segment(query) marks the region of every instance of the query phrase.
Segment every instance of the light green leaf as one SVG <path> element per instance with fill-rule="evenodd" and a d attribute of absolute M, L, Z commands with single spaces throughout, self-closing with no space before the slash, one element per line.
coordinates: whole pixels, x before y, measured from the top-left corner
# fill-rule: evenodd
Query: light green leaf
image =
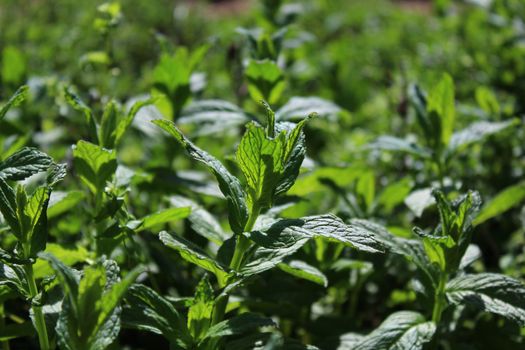
<path fill-rule="evenodd" d="M 425 320 L 424 316 L 416 312 L 408 311 L 400 311 L 391 315 L 376 329 L 371 333 L 360 340 L 352 349 L 355 350 L 422 350 L 425 343 L 428 343 L 432 338 L 436 330 L 436 326 L 433 322 Z"/>
<path fill-rule="evenodd" d="M 185 218 L 189 216 L 191 212 L 191 207 L 180 207 L 178 208 L 171 208 L 164 210 L 158 212 L 147 216 L 143 218 L 142 224 L 139 226 L 138 231 L 149 230 L 156 226 L 168 223 L 179 220 Z"/>
<path fill-rule="evenodd" d="M 334 103 L 330 101 L 317 97 L 292 97 L 287 103 L 276 112 L 276 120 L 280 121 L 291 120 L 301 120 L 305 118 L 305 116 L 310 115 L 314 113 L 323 118 L 335 121 L 342 111 L 342 109 Z"/>
<path fill-rule="evenodd" d="M 455 99 L 454 101 L 455 94 L 454 83 L 452 79 L 448 74 L 444 74 L 440 82 L 430 91 L 427 101 L 427 111 L 431 116 L 434 112 L 440 120 L 439 124 L 440 128 L 441 136 L 440 138 L 442 145 L 447 146 L 451 138 L 454 129 L 455 119 Z"/>
<path fill-rule="evenodd" d="M 407 206 L 417 217 L 421 217 L 421 216 L 425 209 L 429 207 L 434 204 L 435 204 L 435 200 L 432 194 L 432 188 L 424 188 L 416 190 L 411 193 L 405 198 L 404 202 Z"/>
<path fill-rule="evenodd" d="M 280 175 L 284 170 L 283 160 L 285 151 L 285 145 L 286 141 L 284 133 L 280 133 L 276 138 L 272 139 L 267 137 L 264 129 L 254 123 L 247 124 L 247 130 L 240 142 L 236 155 L 237 161 L 247 181 L 248 187 L 249 198 L 251 206 L 255 205 L 259 205 L 263 207 L 270 207 L 273 202 L 274 191 L 280 179 Z"/>
<path fill-rule="evenodd" d="M 410 178 L 406 177 L 398 181 L 393 182 L 386 186 L 383 190 L 378 197 L 377 201 L 378 205 L 383 206 L 387 212 L 391 212 L 396 206 L 403 202 L 404 198 L 408 196 L 413 186 L 413 182 Z"/>
<path fill-rule="evenodd" d="M 460 276 L 448 282 L 446 288 L 446 294 L 449 301 L 454 304 L 467 304 L 475 307 L 481 310 L 497 314 L 519 323 L 522 327 L 525 326 L 525 285 L 521 282 L 505 275 L 490 273 L 481 273 L 479 274 L 470 274 Z"/>
<path fill-rule="evenodd" d="M 474 225 L 478 225 L 507 211 L 522 202 L 525 198 L 525 182 L 520 182 L 520 183 L 510 186 L 498 193 L 494 198 L 484 205 L 473 222 Z"/>
<path fill-rule="evenodd" d="M 51 254 L 61 261 L 64 265 L 68 266 L 72 266 L 80 262 L 84 262 L 91 257 L 91 254 L 84 248 L 80 246 L 73 248 L 68 248 L 58 244 L 54 243 L 48 243 L 46 247 L 45 253 Z M 35 278 L 42 278 L 48 276 L 54 272 L 47 260 L 40 258 L 34 263 L 33 267 Z"/>
<path fill-rule="evenodd" d="M 0 108 L 0 122 L 5 116 L 11 107 L 15 107 L 19 105 L 26 99 L 28 95 L 29 87 L 25 85 L 17 89 L 17 90 L 12 97 L 8 100 L 6 104 Z"/>
<path fill-rule="evenodd" d="M 122 138 L 126 132 L 133 122 L 138 112 L 144 107 L 152 104 L 155 102 L 155 98 L 151 97 L 147 99 L 135 102 L 131 107 L 129 111 L 125 116 L 121 117 L 118 123 L 114 132 L 114 147 L 118 146 Z"/>
<path fill-rule="evenodd" d="M 280 98 L 285 86 L 284 76 L 282 71 L 276 63 L 270 60 L 266 59 L 260 61 L 250 60 L 247 67 L 246 66 L 245 74 L 248 80 L 248 90 L 253 100 L 257 102 L 263 100 L 271 104 L 277 103 Z"/>
<path fill-rule="evenodd" d="M 244 313 L 219 323 L 210 328 L 207 332 L 204 338 L 211 338 L 224 337 L 232 335 L 238 335 L 264 327 L 275 327 L 276 325 L 271 318 L 252 313 Z"/>
<path fill-rule="evenodd" d="M 74 190 L 65 192 L 63 191 L 53 191 L 50 198 L 49 205 L 47 213 L 49 219 L 54 218 L 68 211 L 73 208 L 81 202 L 85 197 L 85 193 L 81 191 Z"/>
<path fill-rule="evenodd" d="M 511 120 L 503 122 L 493 122 L 481 121 L 473 123 L 464 129 L 453 134 L 448 147 L 448 152 L 454 152 L 473 143 L 481 141 L 489 136 L 500 132 L 512 126 L 519 124 L 519 120 Z"/>
<path fill-rule="evenodd" d="M 282 263 L 278 264 L 278 267 L 285 272 L 296 277 L 304 279 L 316 283 L 325 287 L 329 284 L 326 277 L 320 270 L 308 264 L 303 261 L 297 260 L 290 260 Z"/>
<path fill-rule="evenodd" d="M 421 158 L 427 158 L 431 156 L 431 152 L 427 149 L 422 147 L 417 144 L 412 142 L 405 139 L 398 138 L 393 136 L 386 135 L 379 137 L 374 141 L 366 146 L 367 149 L 388 151 L 399 152 L 407 153 Z"/>
<path fill-rule="evenodd" d="M 85 141 L 79 141 L 73 148 L 74 163 L 75 169 L 83 182 L 87 185 L 91 192 L 95 194 L 103 192 L 106 182 L 110 180 L 117 168 L 116 152 L 112 150 L 108 150 L 101 147 Z"/>
<path fill-rule="evenodd" d="M 221 282 L 225 281 L 228 274 L 228 268 L 224 266 L 212 258 L 193 243 L 181 237 L 173 236 L 164 231 L 158 234 L 160 239 L 167 247 L 177 250 L 183 259 L 202 268 L 215 274 Z"/>
<path fill-rule="evenodd" d="M 0 75 L 4 84 L 6 85 L 13 84 L 17 84 L 21 83 L 24 77 L 27 72 L 27 61 L 23 51 L 18 48 L 14 46 L 8 45 L 10 46 L 5 46 L 2 52 L 1 67 L 1 71 Z M 0 117 L 1 120 L 1 114 Z"/>
<path fill-rule="evenodd" d="M 193 124 L 198 126 L 197 130 L 192 134 L 196 136 L 200 136 L 219 133 L 234 129 L 250 120 L 249 116 L 241 109 L 237 106 L 227 101 L 221 100 L 201 100 L 199 101 L 194 101 L 182 110 L 178 123 L 183 124 Z"/>
<path fill-rule="evenodd" d="M 229 207 L 229 218 L 231 229 L 236 233 L 242 233 L 248 218 L 248 212 L 245 195 L 244 191 L 238 179 L 233 176 L 218 160 L 199 148 L 189 141 L 175 125 L 174 123 L 167 120 L 154 120 L 153 123 L 159 126 L 178 140 L 183 146 L 191 157 L 196 160 L 203 163 L 208 166 L 218 181 L 220 189 L 227 198 Z"/>
<path fill-rule="evenodd" d="M 199 283 L 196 289 L 194 299 L 188 311 L 188 319 L 187 324 L 190 332 L 194 339 L 199 340 L 205 336 L 211 324 L 212 315 L 214 308 L 214 296 L 213 289 L 206 274 Z"/>

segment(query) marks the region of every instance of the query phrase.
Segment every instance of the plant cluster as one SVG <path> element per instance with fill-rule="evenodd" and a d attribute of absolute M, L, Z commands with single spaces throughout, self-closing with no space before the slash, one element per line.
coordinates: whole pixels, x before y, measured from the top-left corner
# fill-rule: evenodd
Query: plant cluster
<path fill-rule="evenodd" d="M 0 196 L 0 344 L 3 349 L 84 350 L 165 348 L 183 350 L 247 349 L 428 350 L 520 349 L 525 347 L 525 181 L 525 151 L 523 123 L 525 8 L 521 0 L 408 2 L 369 1 L 365 2 L 260 0 L 251 2 L 205 1 L 172 3 L 168 1 L 77 2 L 70 0 L 33 2 L 23 9 L 13 0 L 0 3 Z"/>

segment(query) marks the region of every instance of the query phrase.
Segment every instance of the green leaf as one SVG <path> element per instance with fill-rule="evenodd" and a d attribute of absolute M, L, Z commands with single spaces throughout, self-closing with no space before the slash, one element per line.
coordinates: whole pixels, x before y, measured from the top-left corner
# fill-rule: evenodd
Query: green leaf
<path fill-rule="evenodd" d="M 219 323 L 210 328 L 207 332 L 204 338 L 211 338 L 224 337 L 232 335 L 237 335 L 256 330 L 262 327 L 275 327 L 276 325 L 271 318 L 252 313 L 244 313 Z"/>
<path fill-rule="evenodd" d="M 249 61 L 245 71 L 248 82 L 248 90 L 253 100 L 257 102 L 263 100 L 271 104 L 278 103 L 285 86 L 285 82 L 283 73 L 279 66 L 273 61 L 265 59 L 260 61 L 252 60 Z"/>
<path fill-rule="evenodd" d="M 88 260 L 92 255 L 83 247 L 79 246 L 72 248 L 65 247 L 61 245 L 54 243 L 48 243 L 45 250 L 45 254 L 51 254 L 62 262 L 65 266 L 72 266 L 80 262 L 84 262 Z M 52 274 L 53 273 L 53 269 L 48 262 L 48 261 L 41 258 L 38 258 L 33 267 L 35 278 L 43 278 Z"/>
<path fill-rule="evenodd" d="M 19 105 L 26 99 L 28 95 L 29 87 L 25 85 L 17 89 L 17 90 L 12 97 L 8 100 L 6 104 L 0 108 L 0 122 L 5 116 L 11 107 L 15 107 Z"/>
<path fill-rule="evenodd" d="M 525 198 L 525 182 L 520 182 L 520 183 L 510 186 L 498 193 L 494 198 L 484 205 L 473 222 L 474 225 L 478 225 L 507 211 L 522 202 Z"/>
<path fill-rule="evenodd" d="M 172 196 L 170 199 L 170 203 L 178 208 L 191 206 L 191 212 L 188 218 L 191 224 L 192 229 L 197 233 L 202 236 L 220 246 L 225 240 L 229 238 L 229 235 L 225 233 L 217 219 L 200 205 L 190 199 L 179 196 Z"/>
<path fill-rule="evenodd" d="M 325 287 L 328 285 L 328 281 L 325 275 L 319 270 L 313 266 L 308 264 L 303 261 L 297 260 L 290 260 L 282 263 L 278 264 L 278 267 L 285 272 L 296 277 L 310 281 Z"/>
<path fill-rule="evenodd" d="M 119 117 L 119 111 L 116 103 L 114 100 L 110 100 L 105 106 L 101 121 L 100 121 L 98 141 L 99 139 L 99 145 L 106 148 L 111 149 L 115 147 L 116 131 L 117 126 Z"/>
<path fill-rule="evenodd" d="M 156 226 L 161 225 L 182 219 L 183 219 L 189 216 L 191 212 L 191 207 L 180 207 L 178 208 L 171 208 L 164 210 L 158 212 L 147 216 L 142 219 L 142 224 L 139 226 L 138 231 L 149 230 Z"/>
<path fill-rule="evenodd" d="M 116 128 L 114 132 L 114 147 L 118 146 L 122 138 L 128 129 L 131 125 L 135 117 L 140 110 L 144 107 L 153 104 L 156 100 L 152 97 L 145 100 L 138 101 L 133 104 L 130 109 L 126 116 L 120 118 L 119 122 L 117 124 Z"/>
<path fill-rule="evenodd" d="M 140 266 L 128 272 L 122 280 L 113 284 L 108 291 L 104 293 L 100 299 L 96 301 L 96 307 L 98 311 L 97 328 L 96 327 L 97 332 L 104 331 L 103 328 L 123 298 L 126 291 L 144 269 Z"/>
<path fill-rule="evenodd" d="M 150 288 L 140 284 L 135 284 L 129 288 L 125 297 L 127 304 L 123 310 L 122 321 L 125 326 L 158 334 L 161 334 L 171 342 L 186 348 L 190 346 L 192 342 L 192 338 L 187 328 L 186 321 L 182 315 L 176 310 L 173 304 Z"/>
<path fill-rule="evenodd" d="M 307 117 L 296 124 L 280 122 L 276 127 L 278 132 L 286 131 L 288 136 L 286 141 L 285 150 L 283 157 L 284 170 L 283 171 L 275 192 L 276 195 L 282 194 L 288 191 L 294 184 L 299 174 L 301 166 L 306 155 L 305 137 L 303 131 L 304 125 L 313 115 L 308 115 Z"/>
<path fill-rule="evenodd" d="M 49 219 L 55 218 L 64 213 L 76 207 L 85 197 L 85 192 L 79 191 L 74 190 L 65 192 L 63 191 L 53 191 L 50 198 L 49 205 L 47 213 Z"/>
<path fill-rule="evenodd" d="M 302 120 L 304 117 L 313 113 L 323 118 L 333 121 L 337 120 L 337 117 L 342 113 L 342 109 L 334 103 L 330 101 L 317 97 L 292 97 L 287 103 L 276 112 L 275 116 L 277 121 L 296 120 Z"/>
<path fill-rule="evenodd" d="M 366 146 L 367 149 L 387 151 L 400 152 L 406 153 L 422 158 L 427 158 L 431 156 L 431 152 L 427 149 L 422 147 L 415 143 L 404 139 L 398 138 L 393 136 L 385 135 L 386 136 L 381 136 L 371 143 Z"/>
<path fill-rule="evenodd" d="M 49 262 L 49 263 L 55 272 L 64 290 L 65 294 L 69 300 L 69 304 L 72 305 L 74 314 L 77 314 L 76 309 L 76 302 L 78 295 L 78 288 L 80 277 L 74 270 L 67 266 L 54 256 L 54 255 L 44 252 L 38 253 L 38 257 Z"/>
<path fill-rule="evenodd" d="M 404 200 L 404 202 L 409 209 L 417 216 L 415 217 L 421 217 L 425 209 L 436 203 L 432 193 L 432 188 L 423 188 L 414 191 L 407 196 Z"/>
<path fill-rule="evenodd" d="M 2 52 L 1 67 L 1 71 L 0 75 L 2 79 L 2 81 L 5 85 L 14 84 L 18 84 L 22 82 L 27 72 L 27 60 L 25 56 L 23 51 L 18 48 L 14 46 L 8 45 L 10 46 L 5 46 Z M 1 120 L 1 114 L 0 117 Z"/>
<path fill-rule="evenodd" d="M 91 137 L 93 142 L 98 142 L 98 127 L 97 125 L 91 109 L 80 99 L 80 97 L 73 93 L 70 88 L 64 88 L 64 95 L 67 103 L 74 109 L 80 112 L 84 115 L 89 132 L 89 136 Z"/>
<path fill-rule="evenodd" d="M 454 83 L 452 79 L 448 74 L 444 74 L 440 81 L 431 91 L 427 100 L 427 111 L 432 118 L 439 117 L 439 122 L 435 124 L 439 125 L 440 139 L 442 145 L 447 146 L 451 138 L 454 129 L 455 119 L 455 103 L 454 98 L 455 94 L 454 87 Z"/>
<path fill-rule="evenodd" d="M 500 132 L 512 126 L 519 124 L 519 120 L 515 119 L 503 122 L 493 122 L 481 121 L 473 123 L 464 129 L 453 134 L 450 140 L 448 147 L 448 152 L 454 152 L 473 143 L 479 142 L 489 136 Z"/>
<path fill-rule="evenodd" d="M 416 312 L 408 311 L 400 311 L 390 315 L 380 326 L 371 333 L 359 340 L 352 349 L 357 350 L 422 350 L 425 344 L 431 340 L 436 330 L 436 326 L 433 322 L 425 320 L 424 316 Z"/>
<path fill-rule="evenodd" d="M 45 250 L 47 239 L 47 209 L 51 192 L 51 188 L 47 187 L 40 187 L 32 195 L 24 209 L 24 213 L 30 219 L 30 226 L 25 229 L 27 236 L 27 241 L 30 242 L 30 257 L 36 257 L 38 252 Z"/>
<path fill-rule="evenodd" d="M 227 198 L 229 209 L 229 218 L 231 229 L 236 233 L 242 233 L 248 218 L 248 212 L 245 195 L 244 191 L 238 179 L 233 176 L 217 159 L 202 150 L 189 141 L 175 125 L 174 123 L 166 120 L 154 120 L 153 123 L 159 126 L 178 140 L 183 146 L 192 158 L 207 165 L 218 180 L 220 189 Z"/>
<path fill-rule="evenodd" d="M 404 198 L 408 196 L 413 186 L 413 182 L 408 176 L 398 181 L 393 182 L 386 186 L 383 190 L 378 197 L 377 201 L 378 205 L 382 206 L 387 212 L 391 212 L 396 206 L 403 202 Z"/>
<path fill-rule="evenodd" d="M 383 246 L 374 236 L 371 232 L 361 227 L 353 225 L 347 225 L 334 215 L 329 215 L 314 216 L 297 219 L 286 219 L 275 222 L 259 230 L 250 232 L 249 237 L 256 244 L 248 262 L 241 268 L 240 273 L 246 275 L 251 275 L 260 273 L 270 269 L 282 262 L 285 258 L 291 255 L 301 248 L 310 239 L 318 237 L 344 244 L 365 252 L 377 253 L 383 251 Z"/>
<path fill-rule="evenodd" d="M 13 233 L 17 238 L 21 239 L 21 235 L 19 223 L 17 216 L 17 206 L 16 202 L 15 193 L 12 188 L 8 185 L 2 177 L 0 177 L 0 210 L 5 220 L 11 228 Z"/>
<path fill-rule="evenodd" d="M 167 247 L 177 250 L 183 259 L 202 268 L 215 274 L 219 280 L 219 281 L 224 282 L 230 270 L 212 258 L 193 243 L 181 237 L 173 236 L 164 231 L 158 234 L 160 239 Z"/>
<path fill-rule="evenodd" d="M 247 130 L 240 142 L 236 155 L 237 161 L 247 181 L 249 192 L 249 202 L 251 206 L 256 205 L 264 208 L 271 207 L 273 202 L 274 192 L 284 168 L 283 160 L 285 151 L 285 134 L 281 133 L 274 139 L 268 138 L 264 129 L 254 123 L 247 124 Z"/>
<path fill-rule="evenodd" d="M 74 163 L 75 169 L 83 182 L 87 185 L 91 192 L 95 194 L 103 192 L 106 182 L 110 180 L 117 168 L 116 152 L 112 150 L 108 150 L 101 147 L 85 141 L 79 141 L 73 148 Z"/>
<path fill-rule="evenodd" d="M 460 276 L 448 282 L 446 288 L 447 299 L 454 304 L 467 304 L 475 307 L 481 310 L 497 314 L 519 323 L 522 327 L 525 326 L 525 285 L 521 282 L 505 275 L 490 273 L 482 273 L 478 274 L 469 274 Z"/>
<path fill-rule="evenodd" d="M 188 328 L 194 339 L 199 340 L 204 338 L 210 326 L 214 307 L 214 296 L 213 289 L 208 279 L 207 275 L 204 275 L 196 288 L 194 299 L 188 311 Z"/>
<path fill-rule="evenodd" d="M 226 132 L 244 124 L 250 120 L 249 116 L 239 107 L 227 101 L 221 100 L 201 100 L 193 102 L 182 110 L 181 115 L 178 121 L 179 124 L 193 124 L 199 126 L 193 135 L 197 136 L 201 136 Z"/>

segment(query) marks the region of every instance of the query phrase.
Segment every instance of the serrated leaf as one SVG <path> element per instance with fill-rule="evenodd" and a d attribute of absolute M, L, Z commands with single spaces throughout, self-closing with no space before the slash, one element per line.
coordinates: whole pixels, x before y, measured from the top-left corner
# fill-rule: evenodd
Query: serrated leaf
<path fill-rule="evenodd" d="M 140 284 L 135 284 L 129 288 L 125 298 L 128 302 L 127 306 L 123 309 L 122 321 L 125 326 L 160 334 L 167 338 L 170 342 L 175 343 L 185 347 L 191 345 L 192 339 L 187 328 L 186 321 L 183 316 L 178 313 L 173 304 L 150 288 Z"/>
<path fill-rule="evenodd" d="M 4 219 L 8 224 L 10 226 L 13 233 L 18 239 L 22 239 L 21 235 L 19 223 L 17 216 L 17 207 L 15 194 L 14 190 L 10 187 L 2 177 L 0 177 L 0 211 L 2 214 Z"/>
<path fill-rule="evenodd" d="M 315 216 L 298 219 L 287 219 L 281 220 L 259 230 L 250 232 L 249 237 L 256 244 L 249 261 L 241 268 L 240 273 L 246 275 L 258 274 L 272 268 L 283 261 L 286 257 L 291 255 L 301 248 L 310 239 L 318 237 L 345 244 L 362 251 L 374 253 L 382 251 L 383 245 L 375 238 L 371 232 L 357 226 L 347 225 L 332 214 L 327 215 Z"/>
<path fill-rule="evenodd" d="M 174 137 L 181 143 L 191 157 L 196 160 L 203 163 L 208 166 L 218 181 L 220 189 L 227 198 L 230 212 L 229 218 L 231 229 L 236 233 L 242 233 L 248 218 L 248 212 L 245 195 L 244 191 L 238 179 L 233 176 L 218 160 L 204 151 L 197 147 L 187 139 L 177 127 L 172 122 L 165 120 L 154 120 L 153 123 L 157 125 Z"/>
<path fill-rule="evenodd" d="M 98 138 L 100 146 L 110 149 L 115 147 L 115 142 L 116 136 L 115 134 L 118 122 L 119 116 L 119 111 L 116 102 L 113 100 L 111 100 L 105 105 L 99 128 L 99 134 Z"/>
<path fill-rule="evenodd" d="M 5 105 L 3 105 L 0 109 L 0 122 L 5 116 L 11 107 L 15 107 L 19 105 L 26 99 L 28 95 L 29 87 L 25 85 L 17 89 L 17 91 L 10 98 Z"/>
<path fill-rule="evenodd" d="M 0 162 L 0 176 L 6 180 L 20 181 L 37 173 L 47 170 L 51 165 L 53 161 L 48 155 L 34 148 L 28 148 L 26 147 L 18 151 L 2 162 Z"/>
<path fill-rule="evenodd" d="M 489 136 L 500 132 L 520 122 L 516 120 L 510 120 L 503 122 L 494 122 L 480 121 L 472 124 L 460 131 L 454 133 L 451 137 L 448 147 L 448 152 L 454 152 L 461 148 L 480 141 Z"/>
<path fill-rule="evenodd" d="M 323 118 L 335 121 L 342 111 L 342 109 L 334 103 L 330 101 L 317 97 L 292 97 L 287 103 L 276 112 L 276 120 L 282 121 L 289 120 L 301 120 L 306 116 L 314 113 Z"/>
<path fill-rule="evenodd" d="M 51 254 L 61 261 L 64 265 L 68 266 L 72 266 L 80 262 L 84 262 L 92 256 L 84 247 L 79 246 L 72 248 L 65 247 L 61 245 L 54 243 L 47 243 L 46 249 L 44 253 Z M 47 261 L 39 258 L 34 264 L 33 267 L 35 278 L 42 278 L 48 276 L 53 273 L 53 269 Z"/>
<path fill-rule="evenodd" d="M 328 285 L 328 281 L 325 275 L 319 270 L 313 266 L 308 264 L 303 261 L 297 260 L 290 260 L 282 263 L 278 264 L 278 267 L 285 272 L 293 276 L 310 281 L 325 287 Z"/>
<path fill-rule="evenodd" d="M 248 186 L 249 201 L 251 208 L 255 205 L 262 206 L 263 208 L 270 207 L 273 202 L 274 192 L 284 168 L 283 158 L 285 157 L 285 145 L 286 141 L 285 134 L 281 133 L 274 139 L 267 137 L 264 129 L 254 123 L 247 124 L 247 130 L 240 142 L 239 146 L 236 153 L 236 159 L 246 179 Z"/>
<path fill-rule="evenodd" d="M 105 149 L 101 147 L 85 141 L 79 141 L 73 148 L 74 163 L 75 169 L 83 182 L 87 185 L 91 192 L 95 194 L 102 192 L 106 184 L 114 174 L 117 168 L 116 151 Z"/>
<path fill-rule="evenodd" d="M 252 313 L 244 313 L 237 316 L 221 322 L 210 328 L 205 335 L 204 338 L 211 338 L 224 337 L 232 335 L 238 335 L 264 327 L 276 326 L 272 319 L 267 317 Z"/>
<path fill-rule="evenodd" d="M 525 199 L 525 182 L 520 182 L 520 183 L 510 186 L 500 192 L 486 204 L 482 208 L 473 222 L 474 225 L 478 225 L 505 212 L 520 203 Z"/>
<path fill-rule="evenodd" d="M 114 145 L 115 147 L 119 145 L 122 138 L 126 132 L 133 122 L 133 121 L 138 113 L 143 107 L 153 104 L 155 100 L 153 97 L 151 97 L 145 100 L 136 101 L 131 107 L 127 114 L 123 118 L 122 116 L 120 120 L 117 124 L 114 134 Z"/>
<path fill-rule="evenodd" d="M 183 219 L 189 216 L 191 212 L 191 207 L 181 207 L 177 208 L 169 208 L 147 216 L 142 219 L 142 223 L 137 230 L 139 231 L 148 230 L 156 226 L 164 224 Z"/>
<path fill-rule="evenodd" d="M 447 299 L 454 304 L 467 304 L 475 307 L 481 310 L 497 314 L 519 323 L 522 327 L 525 326 L 525 285 L 520 281 L 504 275 L 492 273 L 482 273 L 478 274 L 469 274 L 460 276 L 448 282 L 446 288 Z"/>
<path fill-rule="evenodd" d="M 374 331 L 360 340 L 352 349 L 357 350 L 419 350 L 423 349 L 424 344 L 429 342 L 432 338 L 436 330 L 436 325 L 432 322 L 427 320 L 420 313 L 409 311 L 400 311 L 391 315 Z"/>
<path fill-rule="evenodd" d="M 228 268 L 224 266 L 204 252 L 197 246 L 191 242 L 181 237 L 173 236 L 164 231 L 158 234 L 160 239 L 167 247 L 177 250 L 183 259 L 202 268 L 215 274 L 219 280 L 219 281 L 224 282 L 228 274 Z"/>

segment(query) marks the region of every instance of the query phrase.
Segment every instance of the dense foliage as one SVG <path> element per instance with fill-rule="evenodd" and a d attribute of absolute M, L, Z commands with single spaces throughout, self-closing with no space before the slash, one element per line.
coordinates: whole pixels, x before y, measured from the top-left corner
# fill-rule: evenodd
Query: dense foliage
<path fill-rule="evenodd" d="M 28 1 L 2 0 L 0 9 L 0 342 L 3 349 L 333 349 L 343 350 L 422 349 L 525 349 L 525 129 L 525 4 L 522 0 L 348 1 L 344 0 L 176 1 Z"/>

